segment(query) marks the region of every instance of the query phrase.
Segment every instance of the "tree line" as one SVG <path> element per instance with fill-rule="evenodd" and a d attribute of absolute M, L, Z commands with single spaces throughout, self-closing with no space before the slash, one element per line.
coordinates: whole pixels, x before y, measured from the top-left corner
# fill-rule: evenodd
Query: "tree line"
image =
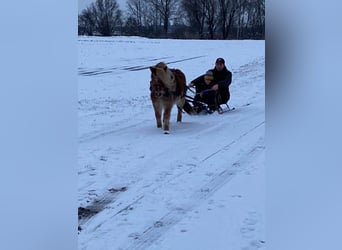
<path fill-rule="evenodd" d="M 123 13 L 116 0 L 96 0 L 81 12 L 78 17 L 78 35 L 88 35 L 111 36 L 116 35 L 139 36 L 154 38 L 172 38 L 195 39 L 265 39 L 265 0 L 127 0 L 127 11 Z"/>

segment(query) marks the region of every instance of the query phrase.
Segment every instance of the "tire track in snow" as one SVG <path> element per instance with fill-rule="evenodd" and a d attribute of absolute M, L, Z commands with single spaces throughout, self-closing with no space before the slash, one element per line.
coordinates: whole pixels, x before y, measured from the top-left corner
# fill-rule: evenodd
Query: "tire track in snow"
<path fill-rule="evenodd" d="M 90 70 L 86 70 L 82 68 L 80 69 L 79 70 L 78 74 L 84 76 L 93 76 L 107 74 L 115 73 L 116 70 L 133 71 L 139 71 L 148 69 L 148 68 L 153 65 L 145 66 L 137 65 L 139 66 L 127 66 L 119 67 L 103 68 L 99 68 Z M 205 55 L 200 55 L 202 56 L 198 56 L 187 58 L 171 61 L 167 61 L 164 63 L 168 64 L 172 64 L 185 61 L 197 59 L 203 57 L 205 57 Z M 153 59 L 156 61 L 161 61 L 166 58 L 160 58 L 158 59 Z"/>
<path fill-rule="evenodd" d="M 170 211 L 144 230 L 141 234 L 137 234 L 132 244 L 122 249 L 136 249 L 134 250 L 146 249 L 162 236 L 173 226 L 182 220 L 186 215 L 188 213 L 192 211 L 221 187 L 227 183 L 240 172 L 259 154 L 265 149 L 264 145 L 264 137 L 258 139 L 256 143 L 246 152 L 240 156 L 238 160 L 233 162 L 229 168 L 225 169 L 211 177 L 208 181 L 189 197 L 187 204 L 184 204 L 183 209 L 175 209 Z M 217 156 L 219 152 L 222 153 L 230 148 L 231 145 L 238 142 L 242 138 L 261 126 L 265 122 L 262 122 L 245 133 L 232 143 L 229 144 L 222 148 L 216 153 L 205 158 L 202 163 Z"/>
<path fill-rule="evenodd" d="M 120 133 L 124 133 L 133 128 L 135 128 L 144 123 L 151 120 L 143 120 L 136 123 L 130 124 L 126 126 L 113 129 L 102 129 L 99 131 L 94 131 L 87 134 L 85 134 L 79 139 L 79 143 L 85 143 L 99 138 Z"/>
<path fill-rule="evenodd" d="M 187 198 L 188 202 L 175 209 L 173 209 L 161 216 L 155 219 L 153 223 L 140 232 L 130 232 L 131 245 L 119 249 L 145 249 L 153 243 L 169 230 L 174 225 L 183 219 L 186 214 L 191 211 L 223 185 L 232 179 L 238 172 L 242 171 L 246 160 L 251 162 L 255 154 L 260 153 L 260 149 L 263 150 L 263 138 L 259 138 L 253 146 L 245 150 L 244 154 L 238 156 L 237 160 L 230 163 L 230 167 L 222 166 L 214 170 L 215 174 L 209 177 L 204 175 L 205 184 L 197 188 L 191 196 Z M 211 161 L 215 161 L 221 154 L 230 149 L 232 145 L 242 143 L 243 139 L 261 127 L 266 122 L 262 121 L 234 139 L 230 143 L 225 145 L 218 150 L 206 156 L 196 164 L 190 164 L 179 173 L 173 174 L 166 178 L 161 185 L 156 185 L 152 179 L 152 184 L 141 183 L 132 190 L 127 190 L 135 193 L 134 198 L 130 199 L 117 200 L 118 205 L 109 213 L 112 215 L 104 214 L 97 224 L 87 229 L 87 233 L 94 234 L 94 238 L 98 234 L 104 234 L 109 233 L 101 227 L 107 222 L 111 221 L 119 215 L 133 213 L 141 207 L 148 205 L 144 200 L 144 194 L 157 192 L 165 187 L 172 185 L 172 181 L 176 180 L 178 183 L 181 178 L 188 178 L 188 174 L 191 173 L 191 178 L 203 178 L 203 170 Z M 144 189 L 141 185 L 149 186 Z M 201 175 L 196 177 L 196 173 Z"/>
<path fill-rule="evenodd" d="M 232 141 L 227 145 L 213 153 L 203 159 L 201 162 L 204 162 L 215 155 L 224 150 L 226 150 L 232 145 L 241 139 L 246 136 L 251 132 L 261 126 L 264 125 L 265 121 L 262 121 L 262 122 L 258 124 L 249 130 L 242 134 L 235 140 Z"/>

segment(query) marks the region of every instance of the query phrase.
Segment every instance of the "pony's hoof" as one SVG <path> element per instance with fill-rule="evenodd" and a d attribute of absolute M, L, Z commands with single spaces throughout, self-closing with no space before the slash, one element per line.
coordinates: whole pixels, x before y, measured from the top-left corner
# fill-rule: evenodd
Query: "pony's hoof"
<path fill-rule="evenodd" d="M 169 132 L 170 131 L 166 130 L 165 129 L 164 134 L 169 134 Z"/>

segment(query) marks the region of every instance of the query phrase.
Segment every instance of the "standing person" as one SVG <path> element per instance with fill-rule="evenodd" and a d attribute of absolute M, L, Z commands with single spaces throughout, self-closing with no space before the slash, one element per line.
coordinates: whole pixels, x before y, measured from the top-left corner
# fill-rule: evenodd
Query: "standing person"
<path fill-rule="evenodd" d="M 188 86 L 191 87 L 196 86 L 196 94 L 194 104 L 196 107 L 196 100 L 198 100 L 208 104 L 209 109 L 213 111 L 218 110 L 220 104 L 224 104 L 228 102 L 230 98 L 229 86 L 230 86 L 232 79 L 232 73 L 226 68 L 225 64 L 225 60 L 222 58 L 217 58 L 215 62 L 215 67 L 209 71 L 204 75 L 202 75 L 193 80 Z M 213 79 L 207 85 L 205 82 L 205 76 L 211 71 Z"/>

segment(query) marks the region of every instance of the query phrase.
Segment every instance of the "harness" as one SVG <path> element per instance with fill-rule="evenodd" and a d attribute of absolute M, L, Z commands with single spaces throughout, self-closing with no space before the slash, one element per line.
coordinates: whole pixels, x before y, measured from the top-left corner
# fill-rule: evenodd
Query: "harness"
<path fill-rule="evenodd" d="M 156 76 L 153 76 L 152 74 L 151 78 L 152 78 L 150 82 L 150 88 L 151 94 L 154 94 L 155 96 L 162 97 L 160 96 L 167 97 L 173 96 L 177 97 L 181 95 L 181 94 L 180 90 L 176 88 L 176 91 L 172 91 L 168 89 L 162 81 Z M 183 93 L 183 95 L 182 98 L 184 95 Z"/>

